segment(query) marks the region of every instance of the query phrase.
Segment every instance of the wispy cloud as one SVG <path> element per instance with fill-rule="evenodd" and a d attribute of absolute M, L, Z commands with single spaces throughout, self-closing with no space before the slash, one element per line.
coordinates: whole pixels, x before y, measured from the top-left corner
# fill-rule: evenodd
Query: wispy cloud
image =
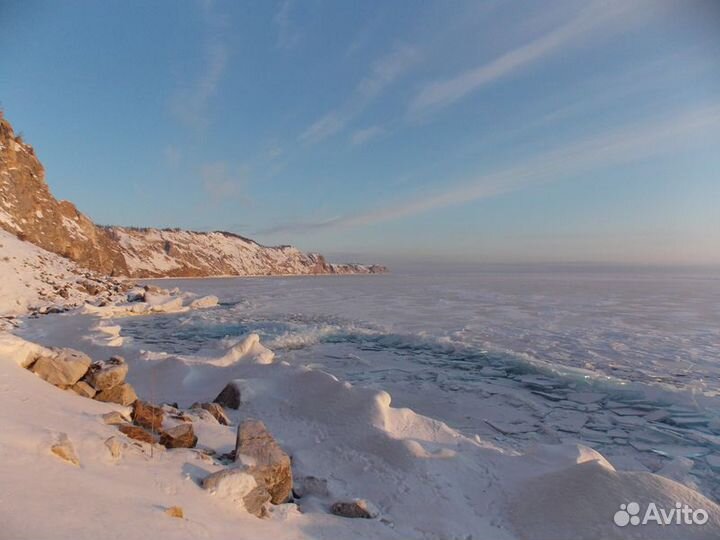
<path fill-rule="evenodd" d="M 273 20 L 277 28 L 278 33 L 277 38 L 277 47 L 284 49 L 292 49 L 300 40 L 302 35 L 298 28 L 294 25 L 292 18 L 292 11 L 295 4 L 295 0 L 284 0 L 279 5 Z"/>
<path fill-rule="evenodd" d="M 330 111 L 311 124 L 300 136 L 301 141 L 309 143 L 317 143 L 341 131 L 388 87 L 413 67 L 419 61 L 419 54 L 416 49 L 407 45 L 398 45 L 390 52 L 377 60 L 372 66 L 369 74 L 361 80 L 345 103 L 336 109 Z"/>
<path fill-rule="evenodd" d="M 374 125 L 376 126 L 370 126 L 366 128 L 360 129 L 354 132 L 351 137 L 351 141 L 353 145 L 361 145 L 373 139 L 382 135 L 385 130 L 380 126 Z"/>
<path fill-rule="evenodd" d="M 471 93 L 502 78 L 510 75 L 545 58 L 567 46 L 574 45 L 581 41 L 594 37 L 598 30 L 608 27 L 611 22 L 620 20 L 622 16 L 631 9 L 637 10 L 640 3 L 621 0 L 595 0 L 572 18 L 554 29 L 523 45 L 504 53 L 490 61 L 467 70 L 449 79 L 434 81 L 421 88 L 409 106 L 409 112 L 413 114 L 450 105 Z"/>
<path fill-rule="evenodd" d="M 515 166 L 496 170 L 479 176 L 470 181 L 440 192 L 399 202 L 385 207 L 352 215 L 335 217 L 325 220 L 291 223 L 259 231 L 263 234 L 302 232 L 338 227 L 363 226 L 398 219 L 516 191 L 532 185 L 555 182 L 585 171 L 610 167 L 647 158 L 656 155 L 666 155 L 698 141 L 710 140 L 706 135 L 711 132 L 715 137 L 720 136 L 720 103 L 700 108 L 678 112 L 673 115 L 624 126 L 544 153 Z"/>
<path fill-rule="evenodd" d="M 228 56 L 228 50 L 222 38 L 223 29 L 227 26 L 226 18 L 215 11 L 213 0 L 205 0 L 201 2 L 203 22 L 206 28 L 207 37 L 204 46 L 204 54 L 205 58 L 203 70 L 195 80 L 182 87 L 171 99 L 170 108 L 173 115 L 180 121 L 186 125 L 201 132 L 206 130 L 210 122 L 208 112 L 210 100 L 215 96 L 227 66 Z"/>

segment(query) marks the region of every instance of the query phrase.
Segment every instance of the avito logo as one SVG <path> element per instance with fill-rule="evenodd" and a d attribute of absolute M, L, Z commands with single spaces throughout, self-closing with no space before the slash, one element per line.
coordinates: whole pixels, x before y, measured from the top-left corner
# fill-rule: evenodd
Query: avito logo
<path fill-rule="evenodd" d="M 618 527 L 645 525 L 649 523 L 654 523 L 658 525 L 703 525 L 708 522 L 709 517 L 708 513 L 703 509 L 694 509 L 686 504 L 676 502 L 674 507 L 667 509 L 658 506 L 653 502 L 649 503 L 641 518 L 641 507 L 639 503 L 635 502 L 620 505 L 620 509 L 615 513 L 613 519 L 615 523 Z"/>

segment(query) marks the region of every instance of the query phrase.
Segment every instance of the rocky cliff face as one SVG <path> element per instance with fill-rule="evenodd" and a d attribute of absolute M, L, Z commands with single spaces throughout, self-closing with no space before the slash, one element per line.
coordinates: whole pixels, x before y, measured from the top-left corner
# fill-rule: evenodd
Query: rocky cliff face
<path fill-rule="evenodd" d="M 222 232 L 201 233 L 176 229 L 164 230 L 98 226 L 68 201 L 58 201 L 51 194 L 44 178 L 45 172 L 32 147 L 23 142 L 0 112 L 0 228 L 5 230 L 46 250 L 68 258 L 89 269 L 113 276 L 142 277 L 192 277 L 224 275 L 339 274 L 384 272 L 385 268 L 377 265 L 329 264 L 321 255 L 305 253 L 291 246 L 267 247 L 232 233 Z"/>

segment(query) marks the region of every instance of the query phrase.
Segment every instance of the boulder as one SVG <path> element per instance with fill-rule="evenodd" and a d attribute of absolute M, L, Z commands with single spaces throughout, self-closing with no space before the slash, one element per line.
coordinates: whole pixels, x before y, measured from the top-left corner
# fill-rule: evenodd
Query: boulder
<path fill-rule="evenodd" d="M 126 298 L 128 303 L 137 302 L 144 302 L 145 298 L 145 290 L 141 288 L 136 288 L 127 292 Z"/>
<path fill-rule="evenodd" d="M 213 401 L 214 402 L 226 408 L 237 409 L 241 406 L 241 393 L 238 384 L 234 381 L 230 381 L 223 389 Z"/>
<path fill-rule="evenodd" d="M 157 437 L 153 434 L 140 427 L 128 424 L 118 425 L 119 430 L 128 437 L 146 443 L 153 444 L 157 442 Z"/>
<path fill-rule="evenodd" d="M 224 469 L 211 474 L 203 480 L 202 487 L 216 496 L 237 503 L 254 515 L 261 517 L 265 515 L 265 506 L 270 500 L 270 495 L 264 487 L 258 485 L 256 479 L 243 468 L 234 467 Z"/>
<path fill-rule="evenodd" d="M 164 411 L 159 407 L 138 399 L 133 405 L 132 418 L 135 424 L 136 424 L 151 430 L 157 431 L 161 428 L 164 418 Z"/>
<path fill-rule="evenodd" d="M 223 407 L 218 403 L 194 403 L 191 407 L 191 409 L 202 409 L 208 411 L 220 424 L 225 425 L 230 425 L 230 421 L 224 411 Z"/>
<path fill-rule="evenodd" d="M 185 423 L 166 430 L 160 435 L 160 443 L 167 448 L 193 448 L 197 444 L 198 438 L 196 437 L 191 423 Z"/>
<path fill-rule="evenodd" d="M 119 356 L 115 356 L 106 362 L 97 362 L 92 364 L 85 378 L 86 381 L 98 391 L 106 390 L 120 385 L 124 382 L 128 372 L 128 366 L 123 358 Z"/>
<path fill-rule="evenodd" d="M 71 387 L 72 391 L 81 396 L 87 398 L 92 398 L 96 395 L 96 390 L 90 385 L 84 381 L 80 380 Z"/>
<path fill-rule="evenodd" d="M 363 499 L 357 499 L 350 501 L 343 501 L 334 503 L 331 508 L 332 513 L 339 516 L 349 518 L 362 518 L 369 519 L 377 517 L 379 513 L 376 507 L 371 503 Z"/>
<path fill-rule="evenodd" d="M 62 459 L 74 465 L 79 466 L 80 463 L 74 448 L 66 433 L 61 433 L 56 440 L 51 446 L 51 452 Z"/>
<path fill-rule="evenodd" d="M 291 496 L 293 484 L 290 458 L 280 447 L 260 420 L 246 420 L 238 427 L 235 451 L 235 461 L 246 465 L 246 471 L 254 476 L 259 486 L 264 486 L 270 495 L 272 504 L 280 504 L 286 502 Z"/>
<path fill-rule="evenodd" d="M 101 416 L 105 424 L 110 425 L 117 425 L 124 424 L 128 423 L 130 419 L 125 416 L 121 413 L 117 411 L 112 411 Z"/>
<path fill-rule="evenodd" d="M 125 406 L 129 406 L 137 400 L 137 396 L 131 385 L 127 383 L 124 383 L 119 385 L 102 391 L 95 395 L 95 399 L 99 401 L 117 403 Z"/>
<path fill-rule="evenodd" d="M 84 376 L 91 364 L 91 359 L 82 352 L 71 349 L 52 349 L 52 354 L 40 356 L 32 365 L 30 369 L 37 375 L 46 381 L 54 385 L 64 387 L 70 387 L 80 380 Z"/>

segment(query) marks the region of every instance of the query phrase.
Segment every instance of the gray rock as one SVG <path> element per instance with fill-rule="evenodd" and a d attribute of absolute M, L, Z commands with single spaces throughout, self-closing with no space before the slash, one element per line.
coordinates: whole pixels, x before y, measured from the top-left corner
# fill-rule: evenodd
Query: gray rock
<path fill-rule="evenodd" d="M 81 396 L 87 398 L 92 398 L 96 395 L 96 390 L 90 385 L 84 381 L 81 380 L 74 384 L 71 388 L 72 391 Z"/>
<path fill-rule="evenodd" d="M 202 487 L 216 496 L 242 505 L 248 512 L 262 518 L 266 513 L 265 507 L 272 497 L 263 486 L 258 486 L 256 479 L 248 471 L 241 467 L 232 467 L 212 473 L 203 480 Z"/>
<path fill-rule="evenodd" d="M 243 463 L 246 467 L 246 471 L 253 475 L 259 486 L 264 486 L 270 494 L 272 504 L 280 504 L 286 502 L 291 496 L 293 484 L 290 458 L 280 447 L 260 420 L 246 420 L 238 427 L 235 454 L 236 462 Z"/>
<path fill-rule="evenodd" d="M 331 506 L 331 511 L 332 513 L 339 516 L 349 518 L 362 518 L 369 519 L 377 517 L 379 513 L 376 507 L 371 503 L 363 499 L 356 499 L 352 501 L 345 501 L 337 502 Z"/>
<path fill-rule="evenodd" d="M 160 444 L 170 449 L 175 448 L 192 448 L 196 446 L 198 439 L 194 432 L 193 427 L 191 423 L 184 423 L 169 429 L 168 429 L 161 433 L 160 440 Z"/>
<path fill-rule="evenodd" d="M 95 362 L 89 369 L 85 380 L 98 391 L 106 390 L 120 385 L 124 382 L 128 372 L 128 366 L 122 357 L 116 356 L 105 362 Z"/>
<path fill-rule="evenodd" d="M 44 380 L 54 385 L 62 387 L 71 387 L 76 383 L 84 376 L 91 364 L 91 359 L 82 352 L 71 349 L 52 349 L 53 354 L 49 356 L 41 356 L 32 364 L 31 369 L 33 372 Z"/>
<path fill-rule="evenodd" d="M 216 403 L 226 408 L 237 409 L 241 406 L 241 394 L 239 386 L 235 381 L 230 381 L 212 402 Z"/>
<path fill-rule="evenodd" d="M 225 412 L 222 405 L 218 403 L 194 403 L 191 407 L 191 409 L 202 409 L 209 412 L 220 424 L 225 425 L 230 425 L 230 421 Z"/>
<path fill-rule="evenodd" d="M 123 383 L 123 384 L 104 390 L 95 395 L 95 399 L 99 401 L 117 403 L 125 406 L 129 406 L 137 400 L 137 396 L 131 385 L 127 383 Z"/>

